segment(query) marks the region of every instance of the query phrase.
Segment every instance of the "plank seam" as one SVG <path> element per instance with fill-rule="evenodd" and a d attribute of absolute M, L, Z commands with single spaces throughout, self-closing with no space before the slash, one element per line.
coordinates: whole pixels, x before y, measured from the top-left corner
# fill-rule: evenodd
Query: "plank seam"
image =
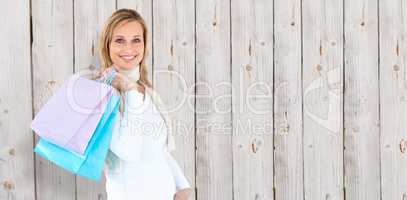
<path fill-rule="evenodd" d="M 272 21 L 273 25 L 272 36 L 273 43 L 272 60 L 273 60 L 272 65 L 272 71 L 273 92 L 272 90 L 273 95 L 272 100 L 272 112 L 273 134 L 273 139 L 272 143 L 273 147 L 273 156 L 272 158 L 273 162 L 272 166 L 273 170 L 273 200 L 275 200 L 276 193 L 275 172 L 276 171 L 275 168 L 275 1 L 273 0 L 272 5 L 272 12 L 273 10 L 272 17 Z"/>
<path fill-rule="evenodd" d="M 346 176 L 345 163 L 345 152 L 346 148 L 345 141 L 345 102 L 345 71 L 346 67 L 345 62 L 345 46 L 346 42 L 345 33 L 345 0 L 342 3 L 342 54 L 342 69 L 343 67 L 342 74 L 342 141 L 343 145 L 342 152 L 342 172 L 343 174 L 342 179 L 343 195 L 343 199 L 346 200 L 346 185 L 345 180 Z"/>
<path fill-rule="evenodd" d="M 380 5 L 379 0 L 377 0 L 377 31 L 378 35 L 377 39 L 378 39 L 377 43 L 378 51 L 378 56 L 377 58 L 378 64 L 377 68 L 378 72 L 378 106 L 379 106 L 378 110 L 379 132 L 379 136 L 378 140 L 379 144 L 379 173 L 380 185 L 379 183 L 380 189 L 380 198 L 381 200 L 383 199 L 382 186 L 382 166 L 381 162 L 382 158 L 381 153 L 382 153 L 381 144 L 381 138 L 382 134 L 381 127 L 381 108 L 380 82 L 381 78 L 380 77 L 380 65 L 381 67 L 380 60 Z"/>
<path fill-rule="evenodd" d="M 150 39 L 151 43 L 151 53 L 152 61 L 151 59 L 152 64 L 151 69 L 151 82 L 153 86 L 154 84 L 154 56 L 155 58 L 154 53 L 154 21 L 154 0 L 151 0 L 150 8 L 151 10 L 151 35 Z M 147 43 L 144 45 L 148 45 Z"/>
<path fill-rule="evenodd" d="M 230 55 L 229 60 L 230 67 L 229 65 L 230 75 L 230 81 L 231 85 L 233 85 L 233 79 L 232 56 L 232 30 L 232 2 L 233 1 L 229 0 L 229 57 Z M 232 200 L 236 199 L 235 198 L 234 186 L 234 152 L 233 147 L 234 149 L 233 142 L 233 135 L 234 129 L 232 128 L 231 130 L 231 163 L 232 161 L 231 166 L 232 173 L 231 180 L 232 184 L 231 188 L 232 192 Z M 233 126 L 233 87 L 231 87 L 230 90 L 231 98 L 230 102 L 231 110 L 230 114 L 231 120 L 230 119 L 231 127 Z"/>
<path fill-rule="evenodd" d="M 197 178 L 197 142 L 196 144 L 197 136 L 196 138 L 197 132 L 197 120 L 196 107 L 196 103 L 197 97 L 196 99 L 197 92 L 196 88 L 197 78 L 197 72 L 196 61 L 197 55 L 196 57 L 197 41 L 197 35 L 196 28 L 197 22 L 196 17 L 197 13 L 196 4 L 196 0 L 194 0 L 194 85 L 195 83 L 194 92 L 194 150 L 195 148 L 194 155 L 194 169 L 195 167 L 194 176 L 195 198 L 195 200 L 199 199 L 198 198 Z"/>
<path fill-rule="evenodd" d="M 72 49 L 73 60 L 72 71 L 74 75 L 75 73 L 75 57 L 76 59 L 75 50 L 75 0 L 72 0 L 72 44 L 73 48 Z M 74 193 L 75 200 L 79 199 L 78 198 L 77 191 L 78 184 L 77 186 L 77 175 L 75 175 L 74 179 L 75 191 L 74 189 L 75 195 Z"/>
<path fill-rule="evenodd" d="M 34 92 L 33 69 L 33 29 L 32 10 L 32 0 L 30 0 L 29 3 L 29 17 L 30 41 L 30 64 L 31 92 L 31 106 L 32 115 L 32 119 L 33 119 L 35 115 L 34 102 Z M 34 151 L 33 152 L 33 173 L 34 181 L 33 179 L 34 185 L 34 199 L 37 200 L 37 185 L 36 176 L 37 178 L 36 171 L 36 155 Z M 31 130 L 33 139 L 33 144 L 32 148 L 34 149 L 35 145 L 35 133 L 32 131 Z"/>
<path fill-rule="evenodd" d="M 301 97 L 302 101 L 301 106 L 301 138 L 302 162 L 302 181 L 303 195 L 303 199 L 305 200 L 306 196 L 305 195 L 305 182 L 304 184 L 305 178 L 305 167 L 304 160 L 305 156 L 304 143 L 304 101 L 305 103 L 304 94 L 304 83 L 303 85 L 304 80 L 303 67 L 304 67 L 303 60 L 303 14 L 303 0 L 300 0 L 300 22 L 301 44 L 301 48 L 300 52 L 301 56 L 300 60 L 301 70 Z"/>

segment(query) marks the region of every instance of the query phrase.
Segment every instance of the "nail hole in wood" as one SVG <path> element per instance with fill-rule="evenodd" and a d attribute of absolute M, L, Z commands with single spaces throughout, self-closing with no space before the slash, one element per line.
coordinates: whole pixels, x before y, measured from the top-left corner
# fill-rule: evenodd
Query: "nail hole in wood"
<path fill-rule="evenodd" d="M 174 54 L 174 48 L 173 43 L 171 40 L 170 53 L 172 57 Z"/>
<path fill-rule="evenodd" d="M 174 67 L 172 65 L 168 65 L 168 70 L 170 71 L 174 70 Z"/>
<path fill-rule="evenodd" d="M 254 68 L 250 65 L 246 65 L 246 70 L 248 71 L 250 71 Z"/>
<path fill-rule="evenodd" d="M 319 64 L 317 64 L 316 67 L 317 71 L 321 71 L 322 70 L 322 66 Z"/>
<path fill-rule="evenodd" d="M 93 65 L 89 65 L 89 69 L 92 71 L 96 69 L 97 68 Z"/>
<path fill-rule="evenodd" d="M 15 149 L 13 148 L 9 150 L 9 155 L 14 156 L 15 154 Z"/>
<path fill-rule="evenodd" d="M 3 182 L 3 187 L 7 190 L 11 190 L 15 188 L 13 182 L 7 180 Z"/>
<path fill-rule="evenodd" d="M 261 199 L 259 194 L 257 192 L 255 195 L 255 200 L 260 200 Z"/>
<path fill-rule="evenodd" d="M 48 83 L 49 85 L 53 85 L 57 82 L 54 80 L 49 80 Z"/>
<path fill-rule="evenodd" d="M 257 148 L 255 143 L 253 143 L 251 144 L 252 150 L 252 152 L 255 153 L 257 152 Z"/>
<path fill-rule="evenodd" d="M 405 153 L 407 144 L 407 141 L 403 139 L 400 141 L 399 148 L 400 146 L 400 151 L 401 153 Z"/>
<path fill-rule="evenodd" d="M 399 65 L 394 65 L 393 68 L 394 71 L 399 71 L 400 69 Z"/>

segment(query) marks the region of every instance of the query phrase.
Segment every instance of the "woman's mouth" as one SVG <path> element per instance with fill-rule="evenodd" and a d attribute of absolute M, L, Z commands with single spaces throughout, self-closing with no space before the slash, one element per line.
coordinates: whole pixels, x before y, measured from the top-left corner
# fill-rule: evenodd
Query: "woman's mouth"
<path fill-rule="evenodd" d="M 136 56 L 137 55 L 131 55 L 133 56 L 127 55 L 122 55 L 124 56 L 119 56 L 121 59 L 127 62 L 129 62 L 133 60 Z"/>

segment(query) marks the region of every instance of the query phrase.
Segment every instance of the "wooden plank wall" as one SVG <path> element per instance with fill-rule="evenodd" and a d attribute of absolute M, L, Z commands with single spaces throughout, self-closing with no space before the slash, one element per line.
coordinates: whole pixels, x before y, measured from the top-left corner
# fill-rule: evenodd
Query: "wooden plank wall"
<path fill-rule="evenodd" d="M 32 118 L 32 87 L 31 74 L 32 70 L 31 66 L 30 31 L 30 4 L 26 1 L 18 1 L 0 6 L 0 10 L 1 14 L 0 21 L 4 26 L 1 30 L 0 42 L 4 45 L 1 51 L 0 58 L 2 64 L 0 76 L 0 184 L 0 199 L 35 199 L 35 165 L 32 151 L 33 139 L 32 132 L 29 125 Z"/>
<path fill-rule="evenodd" d="M 233 109 L 232 114 L 233 122 L 232 136 L 233 170 L 233 195 L 235 200 L 258 199 L 273 199 L 273 130 L 273 24 L 273 13 L 268 11 L 273 10 L 273 2 L 268 0 L 254 1 L 239 0 L 231 2 L 231 24 L 232 84 L 233 92 L 232 105 Z M 259 127 L 257 131 L 254 127 Z"/>
<path fill-rule="evenodd" d="M 314 1 L 303 1 L 303 7 L 302 11 L 303 19 L 303 79 L 304 127 L 303 133 L 304 141 L 303 145 L 304 153 L 304 194 L 307 199 L 344 199 L 343 186 L 343 128 L 342 124 L 343 114 L 343 67 L 343 2 L 334 0 L 318 0 L 316 5 Z"/>
<path fill-rule="evenodd" d="M 379 87 L 378 30 L 378 6 L 377 1 L 353 1 L 345 0 L 344 5 L 345 12 L 344 21 L 344 36 L 345 40 L 344 53 L 344 144 L 344 164 L 345 168 L 344 185 L 347 199 L 368 199 L 377 200 L 381 199 L 380 185 L 380 138 Z"/>
<path fill-rule="evenodd" d="M 407 150 L 407 83 L 407 11 L 407 2 L 403 1 L 390 0 L 385 2 L 379 2 L 379 25 L 379 54 L 380 63 L 379 67 L 380 115 L 380 133 L 381 191 L 382 199 L 407 199 L 407 180 L 403 177 L 407 177 L 407 160 L 406 156 Z"/>
<path fill-rule="evenodd" d="M 69 75 L 88 69 L 97 52 L 98 36 L 107 17 L 118 8 L 132 8 L 140 12 L 145 19 L 149 29 L 148 54 L 149 77 L 169 107 L 175 120 L 177 151 L 175 156 L 195 191 L 190 199 L 217 200 L 294 200 L 407 200 L 407 3 L 403 0 L 255 0 L 194 0 L 88 0 L 23 0 L 2 2 L 0 22 L 4 25 L 0 32 L 2 71 L 0 77 L 0 200 L 106 200 L 104 180 L 98 183 L 70 174 L 32 152 L 37 139 L 29 127 L 33 116 Z"/>
<path fill-rule="evenodd" d="M 73 1 L 32 1 L 32 44 L 31 48 L 32 52 L 32 74 L 34 106 L 34 114 L 36 114 L 41 107 L 46 101 L 68 76 L 73 74 L 74 70 L 74 50 L 73 35 L 74 31 L 73 14 Z M 36 197 L 38 199 L 59 199 L 63 200 L 74 199 L 76 196 L 76 177 L 39 156 L 35 156 L 35 167 Z"/>

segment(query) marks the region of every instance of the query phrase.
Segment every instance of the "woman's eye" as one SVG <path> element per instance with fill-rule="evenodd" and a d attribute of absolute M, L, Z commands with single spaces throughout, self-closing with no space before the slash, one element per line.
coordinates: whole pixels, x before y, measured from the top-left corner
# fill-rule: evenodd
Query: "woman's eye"
<path fill-rule="evenodd" d="M 132 41 L 138 43 L 142 41 L 138 38 L 136 39 L 135 39 Z"/>
<path fill-rule="evenodd" d="M 123 40 L 122 39 L 118 39 L 114 42 L 121 43 L 119 44 L 123 43 Z"/>

